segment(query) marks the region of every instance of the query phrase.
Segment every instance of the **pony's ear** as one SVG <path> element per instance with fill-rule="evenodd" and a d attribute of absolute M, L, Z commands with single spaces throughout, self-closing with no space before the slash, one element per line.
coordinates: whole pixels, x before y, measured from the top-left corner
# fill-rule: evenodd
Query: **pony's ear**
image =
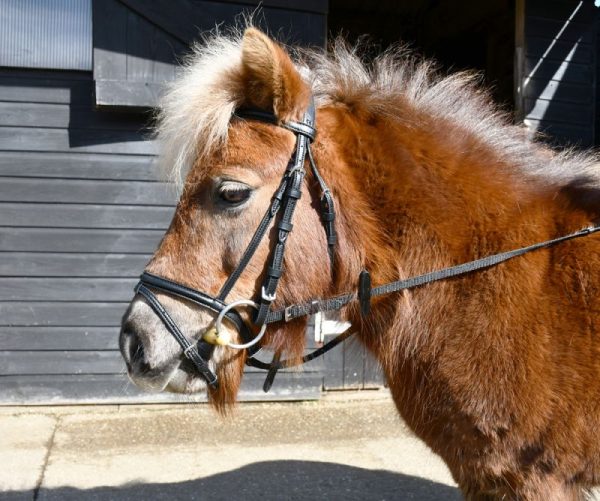
<path fill-rule="evenodd" d="M 309 88 L 300 75 L 290 57 L 284 49 L 262 32 L 254 28 L 248 28 L 244 34 L 242 42 L 242 59 L 243 77 L 246 90 L 246 105 L 253 106 L 267 110 L 272 110 L 280 120 L 299 119 L 308 105 L 310 94 Z"/>

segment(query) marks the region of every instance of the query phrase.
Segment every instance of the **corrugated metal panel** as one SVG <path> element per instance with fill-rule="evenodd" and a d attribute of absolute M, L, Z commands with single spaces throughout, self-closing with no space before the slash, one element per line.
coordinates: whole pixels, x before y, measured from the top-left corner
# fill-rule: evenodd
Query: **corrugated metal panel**
<path fill-rule="evenodd" d="M 0 0 L 0 66 L 57 69 L 92 70 L 92 29 L 91 0 Z"/>

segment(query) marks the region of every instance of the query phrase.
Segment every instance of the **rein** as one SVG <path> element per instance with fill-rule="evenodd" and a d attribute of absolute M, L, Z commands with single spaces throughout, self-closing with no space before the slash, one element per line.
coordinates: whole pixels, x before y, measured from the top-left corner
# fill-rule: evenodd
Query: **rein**
<path fill-rule="evenodd" d="M 216 344 L 237 349 L 247 349 L 246 365 L 269 371 L 262 389 L 269 391 L 278 370 L 304 364 L 324 354 L 352 335 L 354 331 L 346 331 L 299 360 L 280 360 L 280 353 L 276 352 L 270 364 L 254 358 L 260 348 L 258 344 L 270 323 L 292 320 L 321 312 L 340 310 L 350 303 L 359 301 L 361 315 L 366 316 L 370 313 L 372 298 L 414 288 L 491 267 L 519 256 L 569 240 L 586 236 L 600 231 L 600 226 L 591 226 L 563 236 L 408 278 L 372 287 L 369 273 L 365 270 L 359 274 L 358 290 L 326 299 L 318 299 L 271 310 L 271 304 L 276 298 L 277 286 L 283 271 L 283 260 L 287 238 L 293 227 L 292 220 L 304 179 L 306 158 L 321 191 L 321 217 L 326 235 L 331 268 L 333 274 L 335 244 L 337 240 L 334 223 L 335 215 L 333 198 L 315 163 L 310 146 L 316 135 L 314 105 L 312 101 L 301 122 L 279 122 L 275 115 L 259 110 L 237 110 L 234 117 L 266 122 L 292 131 L 297 137 L 295 152 L 275 193 L 270 204 L 237 266 L 227 279 L 216 297 L 153 274 L 144 271 L 134 291 L 141 295 L 180 345 L 186 358 L 192 362 L 209 386 L 217 388 L 219 379 L 208 365 Z M 227 304 L 227 297 L 251 259 L 274 219 L 279 213 L 277 241 L 270 254 L 265 277 L 258 300 L 240 300 Z M 151 289 L 157 290 L 197 304 L 218 314 L 215 326 L 204 333 L 200 340 L 192 342 L 185 336 Z M 255 335 L 237 310 L 237 306 L 249 306 L 257 310 L 252 322 L 259 332 Z M 232 344 L 224 333 L 221 322 L 228 320 L 240 334 L 243 344 Z"/>

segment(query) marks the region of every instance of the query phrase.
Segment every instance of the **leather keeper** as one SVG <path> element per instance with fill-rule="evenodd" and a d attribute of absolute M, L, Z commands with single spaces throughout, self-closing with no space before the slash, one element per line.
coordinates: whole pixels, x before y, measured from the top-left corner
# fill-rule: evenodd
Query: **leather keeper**
<path fill-rule="evenodd" d="M 291 188 L 287 190 L 286 195 L 290 198 L 296 199 L 300 199 L 302 195 L 302 191 L 294 188 Z"/>
<path fill-rule="evenodd" d="M 371 280 L 369 272 L 366 270 L 362 270 L 359 276 L 359 280 L 358 295 L 360 306 L 361 314 L 364 318 L 370 313 L 371 305 Z"/>
<path fill-rule="evenodd" d="M 282 274 L 283 270 L 282 269 L 278 269 L 271 267 L 270 266 L 267 270 L 267 276 L 275 278 L 280 278 Z"/>
<path fill-rule="evenodd" d="M 276 352 L 273 357 L 267 375 L 263 384 L 263 392 L 266 393 L 271 389 L 273 383 L 278 370 L 279 370 L 280 352 Z"/>
<path fill-rule="evenodd" d="M 293 225 L 292 223 L 289 223 L 285 221 L 280 221 L 278 224 L 278 229 L 279 229 L 288 233 L 292 231 Z"/>

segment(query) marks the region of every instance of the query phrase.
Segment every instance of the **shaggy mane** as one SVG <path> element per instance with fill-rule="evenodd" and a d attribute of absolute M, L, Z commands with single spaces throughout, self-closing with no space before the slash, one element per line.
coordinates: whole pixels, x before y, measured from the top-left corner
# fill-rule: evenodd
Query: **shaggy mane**
<path fill-rule="evenodd" d="M 342 38 L 338 38 L 331 44 L 329 52 L 314 50 L 291 51 L 298 68 L 310 84 L 317 104 L 344 103 L 350 107 L 357 106 L 384 117 L 402 120 L 400 100 L 424 113 L 476 138 L 504 161 L 558 185 L 598 186 L 600 179 L 597 155 L 569 149 L 559 153 L 536 141 L 524 127 L 510 124 L 509 117 L 492 102 L 488 92 L 480 88 L 480 75 L 470 72 L 460 72 L 446 76 L 439 73 L 432 62 L 421 60 L 402 47 L 391 47 L 369 64 L 361 58 L 362 46 L 349 47 Z M 235 109 L 243 100 L 243 90 L 236 83 L 241 71 L 241 44 L 244 30 L 239 28 L 223 34 L 216 31 L 204 37 L 184 60 L 179 75 L 168 87 L 159 104 L 156 132 L 162 151 L 161 168 L 180 188 L 188 171 L 195 162 L 203 160 L 226 143 L 229 123 Z"/>

